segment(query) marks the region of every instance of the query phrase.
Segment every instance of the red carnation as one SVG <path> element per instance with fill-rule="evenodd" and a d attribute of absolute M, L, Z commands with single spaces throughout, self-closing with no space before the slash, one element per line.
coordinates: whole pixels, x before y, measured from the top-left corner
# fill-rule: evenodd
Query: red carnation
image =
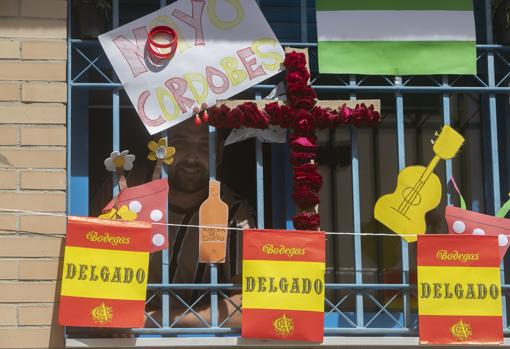
<path fill-rule="evenodd" d="M 379 125 L 381 121 L 380 113 L 374 110 L 374 106 L 372 105 L 368 108 L 369 112 L 368 119 L 367 125 L 368 123 L 368 126 L 375 127 Z"/>
<path fill-rule="evenodd" d="M 270 122 L 270 118 L 268 114 L 264 111 L 258 110 L 258 118 L 257 123 L 255 126 L 255 128 L 262 129 L 267 129 L 269 126 Z"/>
<path fill-rule="evenodd" d="M 289 141 L 291 146 L 293 150 L 298 151 L 305 151 L 309 152 L 311 151 L 315 152 L 317 149 L 316 137 L 314 136 L 298 136 L 293 134 L 289 136 Z"/>
<path fill-rule="evenodd" d="M 299 97 L 294 99 L 290 99 L 290 103 L 294 108 L 310 110 L 311 109 L 315 106 L 316 102 L 314 98 L 304 97 Z"/>
<path fill-rule="evenodd" d="M 297 134 L 308 134 L 313 133 L 315 127 L 315 123 L 311 115 L 307 110 L 303 109 L 290 109 L 291 126 Z"/>
<path fill-rule="evenodd" d="M 294 172 L 297 174 L 303 173 L 307 173 L 318 174 L 318 168 L 317 164 L 313 163 L 309 163 L 294 167 Z"/>
<path fill-rule="evenodd" d="M 293 219 L 294 227 L 299 230 L 318 230 L 320 226 L 320 215 L 316 213 L 312 212 L 301 212 L 293 217 Z"/>
<path fill-rule="evenodd" d="M 307 185 L 311 188 L 309 189 L 316 191 L 320 191 L 320 190 L 322 186 L 322 176 L 319 174 L 303 173 L 299 175 L 294 174 L 294 182 L 302 184 Z"/>
<path fill-rule="evenodd" d="M 342 105 L 338 113 L 338 123 L 341 125 L 346 125 L 350 123 L 352 118 L 352 113 L 353 113 L 352 109 L 351 109 L 344 104 L 345 105 Z"/>
<path fill-rule="evenodd" d="M 308 163 L 313 159 L 315 159 L 317 155 L 316 152 L 300 152 L 292 151 L 291 154 L 291 162 L 295 167 L 304 163 Z"/>
<path fill-rule="evenodd" d="M 295 108 L 311 109 L 315 105 L 317 96 L 315 90 L 310 86 L 302 86 L 295 84 L 289 84 L 287 87 L 287 94 L 290 105 Z"/>
<path fill-rule="evenodd" d="M 270 124 L 279 126 L 283 128 L 286 128 L 286 115 L 287 107 L 283 106 L 280 106 L 278 102 L 272 102 L 274 103 L 270 103 L 266 104 L 264 109 L 270 119 Z"/>
<path fill-rule="evenodd" d="M 208 109 L 209 120 L 208 121 L 209 124 L 217 128 L 229 127 L 227 125 L 227 118 L 230 112 L 230 108 L 223 104 L 220 107 L 214 106 L 212 108 Z"/>
<path fill-rule="evenodd" d="M 285 79 L 288 85 L 299 85 L 304 86 L 308 85 L 308 81 L 310 77 L 309 71 L 305 70 L 298 70 L 296 71 L 291 71 L 286 75 Z"/>
<path fill-rule="evenodd" d="M 285 59 L 283 63 L 286 68 L 289 72 L 291 71 L 302 70 L 306 70 L 306 58 L 304 54 L 305 53 L 300 53 L 293 51 L 294 52 L 287 53 Z"/>
<path fill-rule="evenodd" d="M 308 185 L 302 184 L 295 184 L 292 196 L 294 201 L 297 205 L 299 207 L 303 209 L 310 208 L 315 206 L 320 203 L 320 200 L 318 194 L 309 188 Z"/>
<path fill-rule="evenodd" d="M 235 107 L 231 112 L 227 114 L 226 123 L 227 127 L 230 128 L 239 129 L 244 124 L 245 120 L 245 115 L 243 111 L 240 107 Z"/>
<path fill-rule="evenodd" d="M 351 120 L 352 124 L 356 127 L 360 127 L 368 122 L 369 115 L 369 111 L 365 104 L 361 104 L 361 105 L 358 104 L 352 112 L 352 116 Z"/>
<path fill-rule="evenodd" d="M 251 102 L 245 102 L 237 107 L 243 112 L 244 116 L 244 126 L 250 128 L 256 128 L 263 129 L 268 127 L 269 123 L 269 118 L 267 114 L 260 111 L 255 103 Z"/>
<path fill-rule="evenodd" d="M 296 185 L 308 185 L 310 189 L 317 192 L 321 189 L 323 181 L 321 174 L 318 172 L 316 164 L 307 163 L 307 164 L 300 165 L 294 167 L 294 181 Z"/>
<path fill-rule="evenodd" d="M 333 127 L 340 123 L 340 119 L 338 113 L 334 110 L 327 108 L 315 107 L 312 111 L 312 115 L 315 115 L 314 119 L 317 120 L 317 128 L 324 129 Z"/>

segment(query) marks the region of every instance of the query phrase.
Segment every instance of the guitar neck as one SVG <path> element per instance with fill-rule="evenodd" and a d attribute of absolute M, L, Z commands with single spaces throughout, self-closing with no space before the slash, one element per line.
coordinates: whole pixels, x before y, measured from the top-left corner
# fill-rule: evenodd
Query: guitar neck
<path fill-rule="evenodd" d="M 422 176 L 422 180 L 425 181 L 427 181 L 426 180 L 434 170 L 438 164 L 441 159 L 438 155 L 435 155 L 428 165 Z"/>

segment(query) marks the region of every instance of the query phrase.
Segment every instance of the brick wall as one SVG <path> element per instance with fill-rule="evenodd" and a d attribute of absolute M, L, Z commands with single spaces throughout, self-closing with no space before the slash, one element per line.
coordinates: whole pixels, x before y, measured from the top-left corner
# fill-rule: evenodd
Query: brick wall
<path fill-rule="evenodd" d="M 66 83 L 66 32 L 67 0 L 0 0 L 0 348 L 31 347 L 63 347 L 63 330 L 54 324 L 56 320 L 55 301 L 59 286 L 57 279 L 62 246 L 62 237 L 65 233 L 65 219 L 61 217 L 51 217 L 1 212 L 2 208 L 65 213 L 66 195 Z"/>

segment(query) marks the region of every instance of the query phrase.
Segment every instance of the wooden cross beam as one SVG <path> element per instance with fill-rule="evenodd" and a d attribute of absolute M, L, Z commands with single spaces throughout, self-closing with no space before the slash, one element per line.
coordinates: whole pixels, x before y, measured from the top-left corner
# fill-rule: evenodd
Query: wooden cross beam
<path fill-rule="evenodd" d="M 358 104 L 364 104 L 367 106 L 373 105 L 375 111 L 380 112 L 381 108 L 381 104 L 380 100 L 376 99 L 363 99 L 359 100 L 318 100 L 316 106 L 324 108 L 336 109 L 341 106 L 345 105 L 353 110 Z M 263 109 L 266 104 L 274 102 L 273 100 L 218 100 L 216 105 L 224 105 L 232 109 L 240 105 L 248 102 L 256 104 L 259 108 L 259 109 Z M 280 100 L 275 101 L 284 106 L 285 102 Z"/>
<path fill-rule="evenodd" d="M 312 117 L 304 122 L 315 123 L 302 132 L 294 127 L 289 137 L 291 144 L 294 168 L 294 189 L 293 198 L 298 208 L 298 214 L 293 217 L 295 228 L 305 230 L 318 230 L 320 219 L 318 212 L 318 193 L 322 184 L 322 178 L 317 169 L 316 161 L 317 149 L 315 129 L 319 127 L 318 121 Z M 313 109 L 308 109 L 292 106 L 292 101 L 289 97 L 290 101 L 286 101 L 262 100 L 217 100 L 217 106 L 224 106 L 228 110 L 233 110 L 250 104 L 251 109 L 255 103 L 257 109 L 264 109 L 268 104 L 277 102 L 279 106 L 287 105 L 299 111 L 301 115 L 309 115 L 319 107 L 319 114 L 329 117 L 344 113 L 347 106 L 350 113 L 359 112 L 358 106 L 363 105 L 368 107 L 362 110 L 371 117 L 375 115 L 378 124 L 380 115 L 381 105 L 380 100 L 317 100 Z M 295 52 L 304 54 L 307 68 L 303 68 L 303 55 L 293 53 L 294 57 L 300 56 L 300 68 L 294 67 L 294 72 L 299 71 L 301 79 L 299 84 L 310 93 L 310 79 L 305 84 L 304 76 L 310 76 L 308 68 L 308 49 L 297 49 L 287 48 L 286 53 Z M 332 128 L 344 125 L 340 122 L 325 123 Z M 211 111 L 211 124 L 214 124 L 214 115 Z M 238 125 L 225 127 L 239 127 Z M 291 92 L 287 91 L 288 98 Z M 297 114 L 287 114 L 293 116 Z M 372 121 L 370 126 L 374 126 Z"/>

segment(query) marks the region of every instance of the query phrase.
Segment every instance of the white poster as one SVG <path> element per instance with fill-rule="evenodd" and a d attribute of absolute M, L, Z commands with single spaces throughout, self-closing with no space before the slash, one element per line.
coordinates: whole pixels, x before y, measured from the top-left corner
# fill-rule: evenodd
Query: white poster
<path fill-rule="evenodd" d="M 100 36 L 100 42 L 137 112 L 151 135 L 178 124 L 192 116 L 203 106 L 212 106 L 220 99 L 227 99 L 263 81 L 279 72 L 284 58 L 284 52 L 272 30 L 254 0 L 181 0 L 159 10 Z M 175 56 L 169 60 L 154 64 L 146 47 L 147 37 L 151 29 L 160 25 L 172 27 L 178 34 L 178 46 Z"/>

